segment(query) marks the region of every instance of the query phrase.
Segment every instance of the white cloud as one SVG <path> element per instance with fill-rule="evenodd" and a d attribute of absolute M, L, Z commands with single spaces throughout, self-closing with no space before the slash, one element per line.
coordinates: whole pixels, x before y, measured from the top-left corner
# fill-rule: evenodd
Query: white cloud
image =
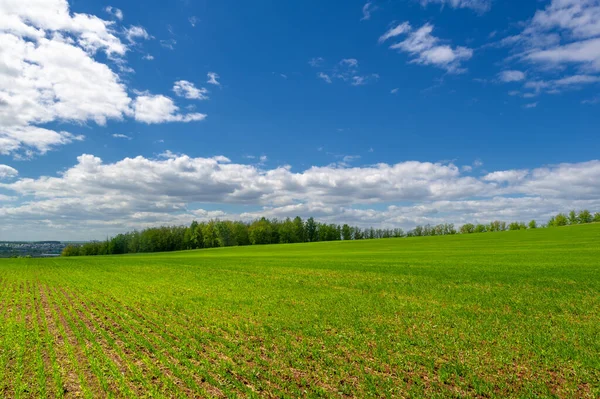
<path fill-rule="evenodd" d="M 73 35 L 75 43 L 91 54 L 101 50 L 110 55 L 124 55 L 127 49 L 116 36 L 111 27 L 113 22 L 105 21 L 93 15 L 78 13 L 71 14 L 66 0 L 52 0 L 38 1 L 33 4 L 29 1 L 23 0 L 4 0 L 0 5 L 0 16 L 2 20 L 0 31 L 20 37 L 25 37 L 36 40 L 46 37 L 51 36 L 51 33 L 62 32 Z"/>
<path fill-rule="evenodd" d="M 573 90 L 578 89 L 586 85 L 600 83 L 600 76 L 584 75 L 572 75 L 574 76 L 569 76 L 559 79 L 543 81 L 545 80 L 533 80 L 527 81 L 524 85 L 525 88 L 534 90 L 532 96 L 538 95 L 542 91 L 555 94 L 565 90 Z"/>
<path fill-rule="evenodd" d="M 317 77 L 328 83 L 332 83 L 334 79 L 338 79 L 348 83 L 354 86 L 360 86 L 379 80 L 379 75 L 375 73 L 361 75 L 359 72 L 359 63 L 357 59 L 353 58 L 346 58 L 343 59 L 326 72 L 321 71 L 317 73 Z M 319 64 L 314 63 L 315 66 Z"/>
<path fill-rule="evenodd" d="M 354 68 L 358 67 L 358 60 L 357 60 L 353 58 L 348 58 L 350 59 L 343 59 L 340 61 L 340 65 L 350 68 Z"/>
<path fill-rule="evenodd" d="M 371 74 L 369 75 L 364 75 L 362 76 L 358 75 L 352 76 L 351 83 L 351 85 L 355 86 L 359 86 L 364 85 L 370 82 L 375 81 L 379 79 L 379 75 L 377 74 Z"/>
<path fill-rule="evenodd" d="M 105 7 L 105 11 L 113 16 L 119 20 L 123 20 L 123 14 L 121 9 L 110 6 L 106 6 L 108 7 Z"/>
<path fill-rule="evenodd" d="M 194 26 L 195 28 L 196 24 L 200 21 L 199 20 L 197 17 L 193 16 L 192 16 L 188 18 L 188 20 L 193 28 Z"/>
<path fill-rule="evenodd" d="M 217 73 L 213 72 L 208 72 L 207 75 L 208 79 L 206 83 L 215 85 L 220 86 L 221 84 L 218 80 L 220 77 Z"/>
<path fill-rule="evenodd" d="M 319 78 L 323 80 L 327 83 L 332 83 L 331 77 L 325 73 L 321 72 L 320 71 L 317 75 Z"/>
<path fill-rule="evenodd" d="M 321 66 L 324 61 L 325 60 L 321 57 L 316 57 L 309 60 L 309 65 L 313 67 L 317 67 Z"/>
<path fill-rule="evenodd" d="M 365 20 L 369 20 L 371 17 L 371 13 L 376 10 L 377 10 L 377 6 L 373 5 L 373 1 L 367 1 L 369 2 L 365 3 L 362 9 L 362 16 L 361 21 Z"/>
<path fill-rule="evenodd" d="M 529 171 L 525 170 L 510 170 L 506 171 L 498 171 L 489 173 L 482 178 L 486 181 L 491 181 L 501 183 L 515 183 L 521 181 L 528 175 Z"/>
<path fill-rule="evenodd" d="M 147 124 L 169 122 L 185 122 L 200 121 L 206 118 L 206 114 L 196 113 L 180 114 L 179 109 L 170 98 L 163 95 L 148 95 L 139 95 L 134 101 L 132 106 L 134 114 L 136 120 Z"/>
<path fill-rule="evenodd" d="M 593 98 L 580 101 L 582 102 L 580 103 L 584 104 L 592 105 L 600 103 L 600 97 L 595 97 Z"/>
<path fill-rule="evenodd" d="M 379 38 L 380 42 L 384 41 L 390 38 L 406 33 L 408 36 L 405 40 L 391 45 L 390 48 L 408 53 L 414 57 L 411 62 L 426 65 L 433 65 L 445 69 L 451 73 L 461 73 L 466 71 L 461 67 L 461 63 L 471 58 L 473 54 L 473 50 L 466 47 L 458 46 L 453 48 L 448 45 L 440 43 L 440 39 L 431 34 L 434 28 L 431 24 L 427 23 L 414 32 L 407 22 L 406 25 L 401 24 L 386 33 Z"/>
<path fill-rule="evenodd" d="M 524 80 L 526 76 L 524 72 L 516 70 L 505 70 L 507 71 L 502 71 L 499 75 L 499 79 L 503 82 L 518 82 Z"/>
<path fill-rule="evenodd" d="M 395 88 L 391 90 L 390 93 L 393 94 L 397 94 L 399 92 L 399 88 Z"/>
<path fill-rule="evenodd" d="M 600 38 L 596 38 L 567 44 L 565 45 L 552 47 L 547 49 L 536 49 L 528 53 L 524 58 L 537 63 L 553 64 L 559 67 L 563 64 L 572 64 L 579 65 L 586 69 L 600 73 Z"/>
<path fill-rule="evenodd" d="M 15 169 L 7 165 L 0 164 L 0 180 L 2 180 L 15 177 L 18 175 L 18 171 Z"/>
<path fill-rule="evenodd" d="M 519 48 L 518 59 L 533 63 L 545 71 L 549 70 L 560 71 L 568 67 L 574 67 L 578 73 L 590 73 L 600 72 L 600 27 L 600 3 L 596 0 L 553 0 L 542 10 L 538 10 L 532 19 L 526 22 L 522 33 L 502 39 L 501 44 Z"/>
<path fill-rule="evenodd" d="M 0 154 L 11 155 L 20 159 L 26 159 L 77 140 L 82 140 L 83 136 L 69 132 L 69 128 L 53 131 L 46 124 L 68 123 L 82 125 L 91 121 L 103 126 L 109 120 L 120 120 L 133 115 L 132 102 L 125 84 L 120 77 L 109 65 L 113 65 L 123 72 L 131 72 L 124 58 L 129 48 L 119 37 L 131 42 L 138 38 L 149 38 L 148 34 L 142 27 L 134 26 L 125 30 L 117 29 L 114 21 L 106 21 L 93 15 L 70 12 L 67 0 L 46 0 L 41 2 L 30 0 L 6 0 L 0 3 L 0 105 Z M 118 10 L 110 7 L 109 11 L 119 20 Z M 194 116 L 179 116 L 184 121 Z M 107 57 L 98 57 L 101 51 Z"/>
<path fill-rule="evenodd" d="M 139 26 L 130 26 L 129 28 L 125 29 L 125 35 L 127 39 L 130 43 L 135 43 L 137 39 L 142 39 L 147 40 L 151 38 L 151 37 L 143 27 Z"/>
<path fill-rule="evenodd" d="M 164 40 L 160 40 L 160 45 L 165 48 L 170 50 L 174 50 L 177 42 L 175 39 L 168 39 Z"/>
<path fill-rule="evenodd" d="M 421 4 L 425 6 L 432 3 L 439 4 L 443 6 L 448 5 L 453 8 L 469 8 L 479 12 L 483 12 L 488 11 L 491 7 L 492 0 L 420 0 Z"/>
<path fill-rule="evenodd" d="M 53 132 L 48 129 L 39 128 L 34 125 L 57 121 L 72 122 L 82 122 L 92 120 L 99 124 L 105 124 L 107 119 L 121 119 L 128 113 L 130 100 L 118 76 L 105 65 L 97 62 L 83 49 L 67 42 L 56 36 L 51 39 L 42 38 L 32 41 L 6 33 L 0 33 L 1 62 L 5 67 L 0 69 L 0 101 L 3 105 L 0 109 L 0 153 L 7 153 L 32 150 L 43 154 L 54 145 L 65 144 L 72 141 L 75 136 L 65 132 Z M 45 134 L 48 136 L 39 141 L 26 139 L 34 135 L 39 138 Z"/>
<path fill-rule="evenodd" d="M 524 105 L 523 107 L 527 109 L 536 108 L 538 104 L 538 102 L 532 102 L 534 103 L 529 103 Z"/>
<path fill-rule="evenodd" d="M 133 139 L 129 136 L 124 134 L 112 134 L 112 137 L 117 138 L 125 139 L 130 140 L 132 140 Z"/>
<path fill-rule="evenodd" d="M 395 27 L 391 28 L 378 39 L 379 43 L 382 43 L 391 38 L 398 36 L 407 32 L 411 31 L 412 29 L 411 25 L 407 22 L 404 22 L 399 24 Z"/>
<path fill-rule="evenodd" d="M 571 37 L 579 39 L 600 36 L 600 3 L 596 0 L 554 0 L 543 10 L 537 11 L 532 21 L 533 29 L 546 30 L 550 30 L 555 28 L 565 30 Z"/>
<path fill-rule="evenodd" d="M 600 210 L 600 186 L 592 183 L 600 180 L 600 161 L 553 165 L 534 169 L 491 172 L 480 178 L 462 175 L 460 168 L 447 164 L 409 161 L 391 165 L 382 163 L 368 166 L 315 166 L 295 173 L 287 166 L 264 170 L 257 165 L 237 164 L 222 156 L 207 158 L 192 158 L 185 155 L 167 152 L 157 160 L 137 156 L 109 164 L 92 155 L 81 155 L 74 166 L 54 177 L 21 178 L 0 187 L 28 200 L 22 203 L 0 206 L 0 217 L 3 221 L 0 231 L 16 224 L 35 232 L 50 228 L 43 223 L 47 221 L 66 234 L 93 234 L 92 239 L 128 229 L 160 224 L 189 223 L 193 218 L 208 219 L 212 217 L 252 219 L 258 217 L 315 216 L 320 220 L 341 223 L 409 228 L 417 224 L 448 222 L 459 223 L 495 220 L 521 220 L 534 218 L 544 221 L 552 214 L 570 208 Z M 235 213 L 216 211 L 194 210 L 196 203 L 251 205 L 263 207 L 258 211 Z M 358 161 L 358 157 L 345 157 L 340 160 L 348 164 Z M 383 208 L 370 206 L 377 204 L 402 203 Z"/>
<path fill-rule="evenodd" d="M 154 56 L 153 56 L 150 54 L 146 54 L 146 55 L 142 57 L 142 59 L 147 60 L 154 60 Z"/>
<path fill-rule="evenodd" d="M 176 95 L 187 98 L 188 99 L 207 100 L 209 91 L 205 88 L 196 88 L 193 83 L 185 80 L 179 80 L 174 83 L 173 91 L 174 91 Z"/>

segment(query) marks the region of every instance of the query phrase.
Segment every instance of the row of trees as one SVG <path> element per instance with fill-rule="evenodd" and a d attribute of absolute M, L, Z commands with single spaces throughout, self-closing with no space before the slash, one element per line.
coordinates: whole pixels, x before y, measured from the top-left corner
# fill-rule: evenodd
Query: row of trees
<path fill-rule="evenodd" d="M 569 225 L 581 224 L 585 224 L 595 222 L 600 222 L 600 212 L 597 212 L 594 214 L 587 210 L 583 210 L 577 213 L 573 210 L 568 214 L 561 213 L 551 218 L 548 222 L 548 227 L 557 227 Z"/>
<path fill-rule="evenodd" d="M 180 250 L 236 246 L 327 241 L 372 239 L 465 234 L 514 230 L 534 229 L 547 226 L 540 226 L 533 220 L 527 224 L 520 222 L 507 223 L 500 221 L 495 221 L 488 224 L 465 224 L 457 230 L 453 224 L 446 224 L 419 226 L 405 233 L 402 229 L 381 229 L 352 227 L 347 224 L 341 225 L 316 222 L 312 217 L 304 221 L 299 217 L 282 220 L 262 218 L 250 223 L 238 221 L 216 220 L 201 223 L 194 221 L 188 227 L 178 226 L 150 228 L 140 231 L 135 231 L 117 235 L 104 241 L 95 241 L 79 245 L 69 245 L 62 252 L 62 256 L 81 256 L 175 251 Z M 585 210 L 578 213 L 572 211 L 569 215 L 561 214 L 556 215 L 548 222 L 547 227 L 596 222 L 600 222 L 600 213 L 593 214 Z"/>

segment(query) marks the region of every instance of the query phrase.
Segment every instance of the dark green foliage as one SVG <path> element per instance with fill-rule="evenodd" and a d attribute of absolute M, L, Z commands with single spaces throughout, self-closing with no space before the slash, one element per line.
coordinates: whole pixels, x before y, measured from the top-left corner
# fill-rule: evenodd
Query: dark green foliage
<path fill-rule="evenodd" d="M 553 226 L 559 227 L 561 226 L 565 226 L 569 224 L 569 220 L 565 214 L 561 213 L 560 213 L 554 217 L 554 222 Z"/>
<path fill-rule="evenodd" d="M 591 213 L 587 210 L 583 210 L 579 213 L 578 218 L 578 222 L 581 224 L 589 223 L 593 222 L 593 217 Z"/>
<path fill-rule="evenodd" d="M 93 241 L 79 246 L 71 244 L 63 250 L 62 256 L 86 256 L 116 254 L 154 252 L 164 252 L 194 249 L 252 245 L 301 243 L 306 242 L 375 239 L 409 237 L 454 235 L 458 233 L 465 234 L 533 229 L 539 227 L 534 219 L 528 225 L 523 222 L 513 222 L 508 224 L 502 221 L 494 221 L 488 224 L 478 224 L 466 223 L 457 231 L 453 224 L 445 224 L 418 226 L 406 233 L 401 229 L 382 229 L 353 227 L 347 224 L 341 225 L 316 222 L 312 217 L 305 222 L 299 217 L 284 220 L 268 219 L 264 217 L 253 222 L 211 220 L 206 222 L 193 221 L 189 227 L 177 226 L 149 228 L 140 232 L 136 231 L 120 234 L 105 241 Z M 576 220 L 575 225 L 600 221 L 600 212 L 593 215 L 587 210 L 583 210 L 578 213 L 571 211 L 569 216 L 560 213 L 549 220 L 547 227 L 563 226 L 573 224 L 572 220 Z"/>
<path fill-rule="evenodd" d="M 80 254 L 80 248 L 79 246 L 71 245 L 67 245 L 63 250 L 61 254 L 61 256 L 79 256 Z"/>
<path fill-rule="evenodd" d="M 511 224 L 510 222 L 508 229 L 512 231 L 517 230 L 526 230 L 527 228 L 527 226 L 522 222 L 512 222 Z"/>
<path fill-rule="evenodd" d="M 314 219 L 315 218 L 309 217 L 306 223 L 305 229 L 306 235 L 306 241 L 309 242 L 313 242 L 318 240 L 317 229 L 317 225 Z"/>
<path fill-rule="evenodd" d="M 578 220 L 577 215 L 574 209 L 569 212 L 568 220 L 570 225 L 578 224 Z"/>
<path fill-rule="evenodd" d="M 531 220 L 528 225 L 529 229 L 536 229 L 538 226 L 536 221 L 535 220 Z"/>
<path fill-rule="evenodd" d="M 349 240 L 353 239 L 353 228 L 348 225 L 349 224 L 344 224 L 342 227 L 342 239 L 345 240 Z"/>
<path fill-rule="evenodd" d="M 483 233 L 488 231 L 488 227 L 482 224 L 478 224 L 475 228 L 475 233 Z"/>
<path fill-rule="evenodd" d="M 475 232 L 475 225 L 471 223 L 468 223 L 461 226 L 460 231 L 461 234 L 471 234 Z"/>

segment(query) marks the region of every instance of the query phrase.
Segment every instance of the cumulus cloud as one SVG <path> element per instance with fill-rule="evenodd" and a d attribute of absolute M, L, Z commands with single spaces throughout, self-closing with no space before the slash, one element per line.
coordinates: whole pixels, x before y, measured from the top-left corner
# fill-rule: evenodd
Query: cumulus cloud
<path fill-rule="evenodd" d="M 56 176 L 43 176 L 35 179 L 23 178 L 0 184 L 0 188 L 29 199 L 22 203 L 0 206 L 0 216 L 5 227 L 15 223 L 35 225 L 50 220 L 54 225 L 80 232 L 90 229 L 110 235 L 124 229 L 166 223 L 188 223 L 194 218 L 228 217 L 249 220 L 258 217 L 314 216 L 325 221 L 345 222 L 366 226 L 372 225 L 410 228 L 416 224 L 537 218 L 543 220 L 552 213 L 572 208 L 600 209 L 600 187 L 593 183 L 600 179 L 600 161 L 553 165 L 532 169 L 507 170 L 491 172 L 481 177 L 466 176 L 456 165 L 412 161 L 351 167 L 359 158 L 349 156 L 341 160 L 346 165 L 315 166 L 295 173 L 287 165 L 264 170 L 265 157 L 260 159 L 260 164 L 235 164 L 225 157 L 195 158 L 167 151 L 164 156 L 154 159 L 139 156 L 109 163 L 93 155 L 78 156 L 77 164 Z M 215 204 L 212 208 L 227 204 L 228 209 L 239 209 L 237 213 L 196 209 L 199 203 Z M 253 211 L 242 211 L 247 206 L 254 207 Z"/>
<path fill-rule="evenodd" d="M 499 77 L 500 81 L 508 83 L 509 82 L 518 82 L 524 80 L 526 76 L 524 72 L 516 70 L 505 70 L 507 71 L 502 71 L 499 75 Z"/>
<path fill-rule="evenodd" d="M 119 20 L 123 20 L 123 15 L 122 10 L 121 10 L 118 8 L 110 6 L 106 6 L 108 7 L 105 7 L 105 11 L 113 16 Z"/>
<path fill-rule="evenodd" d="M 124 134 L 112 134 L 112 137 L 115 138 L 119 138 L 128 140 L 132 140 L 133 139 L 129 136 Z"/>
<path fill-rule="evenodd" d="M 193 83 L 185 80 L 179 80 L 174 83 L 173 91 L 174 91 L 176 95 L 187 98 L 188 99 L 207 100 L 209 91 L 205 88 L 196 88 Z"/>
<path fill-rule="evenodd" d="M 7 165 L 4 165 L 0 164 L 0 180 L 1 180 L 18 176 L 18 171 L 15 169 Z"/>
<path fill-rule="evenodd" d="M 206 118 L 206 114 L 197 113 L 179 114 L 179 108 L 175 104 L 172 99 L 163 95 L 139 95 L 134 101 L 132 106 L 135 120 L 148 124 L 168 122 L 185 122 L 200 121 Z"/>
<path fill-rule="evenodd" d="M 462 62 L 470 59 L 473 54 L 473 50 L 469 48 L 460 46 L 454 47 L 442 43 L 440 39 L 432 35 L 434 27 L 428 23 L 414 31 L 408 22 L 404 22 L 389 30 L 379 38 L 379 42 L 382 43 L 391 38 L 406 34 L 409 36 L 404 40 L 391 45 L 390 48 L 410 54 L 413 58 L 410 62 L 419 64 L 436 66 L 446 70 L 451 73 L 461 73 L 467 70 L 461 66 Z"/>
<path fill-rule="evenodd" d="M 509 170 L 507 171 L 498 171 L 487 174 L 483 178 L 484 181 L 490 181 L 502 183 L 506 182 L 509 183 L 515 183 L 522 180 L 530 173 L 526 170 Z"/>
<path fill-rule="evenodd" d="M 126 37 L 130 43 L 135 43 L 137 39 L 142 39 L 146 40 L 151 38 L 151 37 L 143 27 L 139 26 L 131 26 L 125 30 L 125 35 Z"/>
<path fill-rule="evenodd" d="M 131 43 L 140 38 L 150 38 L 144 27 L 134 26 L 124 30 L 118 28 L 115 21 L 106 21 L 94 15 L 71 12 L 66 0 L 50 0 L 32 3 L 33 0 L 4 0 L 0 6 L 0 154 L 26 159 L 77 140 L 82 140 L 83 136 L 71 133 L 68 128 L 53 131 L 47 124 L 52 123 L 70 123 L 81 125 L 91 121 L 103 126 L 109 120 L 120 120 L 134 115 L 134 111 L 139 110 L 143 100 L 133 102 L 122 79 L 109 65 L 113 64 L 121 71 L 131 71 L 124 58 L 129 47 L 119 37 Z M 164 120 L 199 120 L 199 114 L 183 115 L 174 114 Z M 120 10 L 110 7 L 105 10 L 120 20 Z"/>

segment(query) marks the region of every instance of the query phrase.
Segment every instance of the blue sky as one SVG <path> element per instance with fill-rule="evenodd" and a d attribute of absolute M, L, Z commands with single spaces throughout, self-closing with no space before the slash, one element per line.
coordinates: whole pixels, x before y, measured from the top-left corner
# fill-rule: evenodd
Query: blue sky
<path fill-rule="evenodd" d="M 193 219 L 310 216 L 342 223 L 410 228 L 417 224 L 535 218 L 543 222 L 550 214 L 576 207 L 600 211 L 599 167 L 600 2 L 596 0 L 509 1 L 473 0 L 301 1 L 272 2 L 147 1 L 142 8 L 134 2 L 49 0 L 42 3 L 11 0 L 0 6 L 0 150 L 0 239 L 87 239 L 157 224 L 186 224 Z"/>

